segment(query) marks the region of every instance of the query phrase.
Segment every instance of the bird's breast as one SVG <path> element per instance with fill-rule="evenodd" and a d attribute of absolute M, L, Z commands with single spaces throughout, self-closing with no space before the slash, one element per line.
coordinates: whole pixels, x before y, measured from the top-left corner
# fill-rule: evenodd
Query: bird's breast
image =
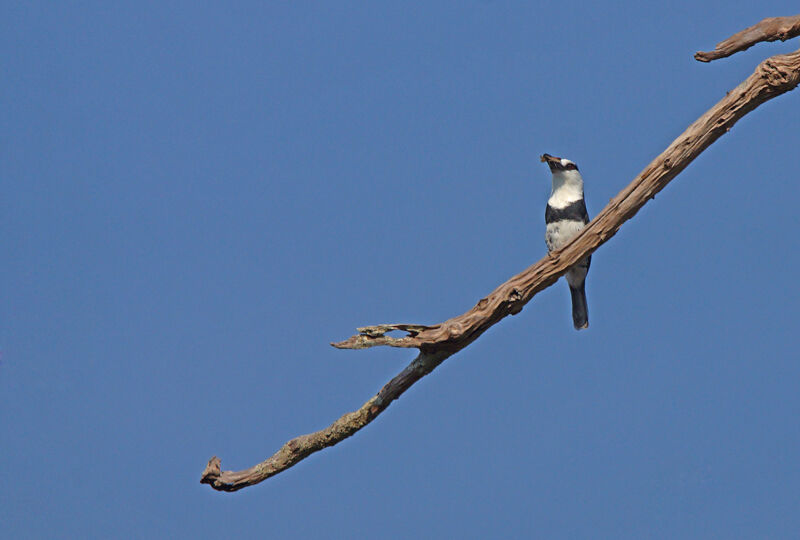
<path fill-rule="evenodd" d="M 546 225 L 546 230 L 545 239 L 548 250 L 551 251 L 561 248 L 571 240 L 585 227 L 585 223 L 581 220 L 561 219 L 563 220 L 554 221 Z"/>

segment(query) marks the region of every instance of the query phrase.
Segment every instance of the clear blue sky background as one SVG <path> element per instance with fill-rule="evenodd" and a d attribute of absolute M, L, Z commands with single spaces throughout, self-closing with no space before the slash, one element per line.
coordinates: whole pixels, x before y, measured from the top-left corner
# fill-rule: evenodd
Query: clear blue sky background
<path fill-rule="evenodd" d="M 327 343 L 351 336 L 357 326 L 387 322 L 435 323 L 464 312 L 497 285 L 544 256 L 543 216 L 550 175 L 537 158 L 543 151 L 572 158 L 581 166 L 592 216 L 678 134 L 770 55 L 797 49 L 798 42 L 763 44 L 718 64 L 698 64 L 692 54 L 767 16 L 795 14 L 797 2 L 671 2 L 668 7 L 645 3 L 463 1 L 459 2 L 57 2 L 5 2 L 1 14 L 2 320 L 0 326 L 0 523 L 10 537 L 357 538 L 646 538 L 788 538 L 800 531 L 800 359 L 798 353 L 798 169 L 800 92 L 786 94 L 743 119 L 595 254 L 588 282 L 591 328 L 578 334 L 571 327 L 567 286 L 559 282 L 415 386 L 366 430 L 263 484 L 231 495 L 198 484 L 206 460 L 217 453 L 228 470 L 251 466 L 297 435 L 318 429 L 359 406 L 414 357 L 406 350 L 337 351 Z"/>

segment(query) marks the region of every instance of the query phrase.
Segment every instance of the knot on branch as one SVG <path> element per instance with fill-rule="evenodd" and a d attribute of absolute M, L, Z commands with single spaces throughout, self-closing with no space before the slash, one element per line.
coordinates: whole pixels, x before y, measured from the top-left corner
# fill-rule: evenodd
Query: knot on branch
<path fill-rule="evenodd" d="M 523 297 L 522 293 L 516 288 L 513 288 L 509 294 L 507 298 L 508 307 L 510 315 L 515 315 L 519 313 L 522 309 L 524 304 L 521 301 Z"/>
<path fill-rule="evenodd" d="M 782 69 L 782 66 L 777 65 L 772 59 L 767 59 L 759 65 L 760 76 L 771 86 L 783 86 L 789 81 L 790 75 L 786 70 Z"/>
<path fill-rule="evenodd" d="M 460 322 L 456 320 L 451 320 L 443 323 L 441 332 L 438 341 L 454 341 L 460 339 L 463 335 L 465 331 L 464 325 Z"/>

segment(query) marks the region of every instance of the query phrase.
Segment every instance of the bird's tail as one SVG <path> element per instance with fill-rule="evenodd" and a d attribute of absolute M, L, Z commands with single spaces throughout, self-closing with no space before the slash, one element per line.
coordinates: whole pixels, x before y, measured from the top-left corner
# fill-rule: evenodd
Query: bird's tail
<path fill-rule="evenodd" d="M 574 326 L 576 330 L 586 329 L 589 325 L 588 318 L 588 309 L 585 290 L 585 281 L 583 281 L 578 288 L 570 286 L 571 297 L 572 301 L 572 314 Z"/>

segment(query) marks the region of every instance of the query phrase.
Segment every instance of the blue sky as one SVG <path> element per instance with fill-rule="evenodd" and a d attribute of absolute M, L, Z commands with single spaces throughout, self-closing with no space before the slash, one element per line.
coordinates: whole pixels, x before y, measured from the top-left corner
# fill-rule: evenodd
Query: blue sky
<path fill-rule="evenodd" d="M 349 337 L 357 326 L 389 322 L 436 323 L 464 312 L 494 287 L 545 255 L 543 217 L 550 175 L 536 157 L 544 152 L 571 158 L 582 167 L 589 213 L 594 215 L 692 121 L 746 77 L 764 57 L 796 49 L 798 42 L 763 44 L 723 61 L 700 65 L 691 56 L 766 16 L 795 14 L 797 2 L 673 2 L 667 10 L 640 3 L 462 1 L 458 2 L 117 2 L 4 3 L 0 20 L 2 83 L 1 205 L 0 452 L 5 487 L 0 495 L 0 520 L 9 537 L 110 538 L 153 537 L 450 538 L 789 538 L 800 528 L 798 301 L 797 152 L 800 147 L 800 94 L 796 91 L 772 101 L 740 121 L 595 254 L 587 285 L 591 328 L 579 334 L 572 329 L 567 286 L 559 282 L 423 379 L 365 430 L 265 483 L 234 494 L 217 493 L 197 482 L 208 458 L 217 453 L 227 469 L 243 469 L 269 456 L 289 438 L 318 429 L 359 406 L 414 357 L 408 350 L 337 351 L 327 343 Z"/>

